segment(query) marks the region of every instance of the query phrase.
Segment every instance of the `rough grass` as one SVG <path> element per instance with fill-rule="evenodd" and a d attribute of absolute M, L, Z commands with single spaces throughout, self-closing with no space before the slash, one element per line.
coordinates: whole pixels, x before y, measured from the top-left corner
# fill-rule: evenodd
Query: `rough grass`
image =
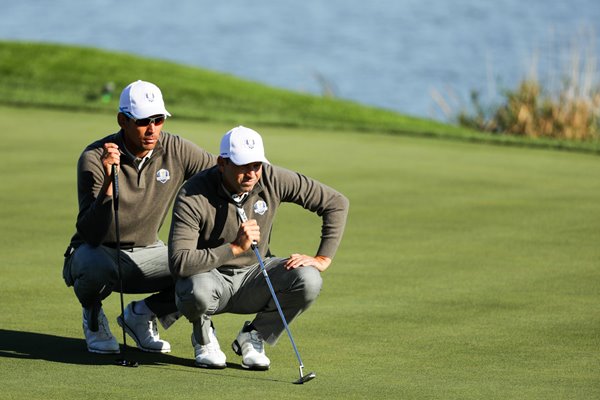
<path fill-rule="evenodd" d="M 260 398 L 397 399 L 599 399 L 600 317 L 597 311 L 600 289 L 599 255 L 600 167 L 597 157 L 589 155 L 375 134 L 252 126 L 264 135 L 270 161 L 307 173 L 343 191 L 352 201 L 345 239 L 331 268 L 324 274 L 324 289 L 315 306 L 290 326 L 307 369 L 316 371 L 318 378 L 302 387 L 290 384 L 297 376 L 297 362 L 287 337 L 267 351 L 273 363 L 270 372 L 245 372 L 228 346 L 246 317 L 231 315 L 215 317 L 220 340 L 231 366 L 223 371 L 209 371 L 193 367 L 189 323 L 181 321 L 162 335 L 174 346 L 171 355 L 131 354 L 143 365 L 136 370 L 113 366 L 114 357 L 87 354 L 81 331 L 81 311 L 73 295 L 61 280 L 62 254 L 73 230 L 76 213 L 75 162 L 84 145 L 115 128 L 114 115 L 0 107 L 5 133 L 0 151 L 4 166 L 0 173 L 0 258 L 0 373 L 2 384 L 0 399 L 198 398 L 206 395 L 234 399 Z M 277 254 L 315 250 L 319 232 L 318 219 L 295 206 L 285 206 L 278 216 L 272 247 Z M 165 127 L 214 151 L 228 124 L 209 124 L 172 118 Z M 118 296 L 111 296 L 104 306 L 117 336 Z"/>

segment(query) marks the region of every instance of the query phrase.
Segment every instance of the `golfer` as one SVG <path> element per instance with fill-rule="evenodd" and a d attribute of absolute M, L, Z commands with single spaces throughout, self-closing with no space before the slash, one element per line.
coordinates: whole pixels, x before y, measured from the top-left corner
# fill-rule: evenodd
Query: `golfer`
<path fill-rule="evenodd" d="M 78 160 L 77 173 L 77 184 L 79 207 L 75 233 L 65 253 L 63 276 L 67 286 L 73 286 L 75 294 L 83 308 L 83 329 L 88 351 L 96 353 L 119 353 L 119 345 L 112 333 L 102 307 L 102 300 L 119 289 L 118 272 L 116 257 L 120 257 L 123 276 L 123 292 L 128 293 L 154 293 L 143 300 L 130 303 L 117 321 L 134 340 L 141 350 L 152 352 L 170 352 L 170 343 L 160 339 L 157 329 L 157 317 L 166 329 L 178 316 L 174 298 L 174 283 L 168 267 L 167 246 L 158 239 L 158 232 L 177 192 L 185 180 L 202 170 L 215 164 L 216 157 L 181 137 L 162 131 L 165 120 L 171 114 L 166 110 L 160 89 L 154 84 L 139 80 L 127 86 L 121 93 L 117 119 L 120 131 L 105 137 L 87 146 Z M 120 253 L 117 256 L 111 169 L 114 164 L 119 168 L 119 197 Z"/>
<path fill-rule="evenodd" d="M 210 316 L 222 313 L 256 314 L 252 321 L 246 321 L 232 345 L 233 350 L 242 357 L 242 368 L 267 370 L 271 363 L 264 350 L 264 341 L 273 346 L 285 329 L 251 246 L 256 242 L 287 321 L 291 321 L 312 304 L 319 294 L 322 284 L 321 273 L 329 267 L 341 240 L 346 221 L 349 203 L 346 197 L 329 187 L 303 175 L 270 164 L 265 157 L 262 138 L 255 130 L 240 126 L 226 133 L 221 141 L 218 165 L 194 176 L 182 187 L 175 201 L 169 240 L 169 255 L 171 272 L 176 279 L 176 298 L 178 310 L 193 324 L 192 344 L 194 348 L 196 366 L 208 368 L 226 368 L 226 357 L 220 348 Z M 321 239 L 316 255 L 293 254 L 285 258 L 277 258 L 268 253 L 269 239 L 277 209 L 281 202 L 295 203 L 317 214 L 322 218 Z"/>

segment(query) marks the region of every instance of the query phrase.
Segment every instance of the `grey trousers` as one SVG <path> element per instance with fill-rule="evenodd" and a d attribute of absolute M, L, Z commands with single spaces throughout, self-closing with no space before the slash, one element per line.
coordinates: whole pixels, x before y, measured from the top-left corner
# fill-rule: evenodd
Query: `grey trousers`
<path fill-rule="evenodd" d="M 285 329 L 259 265 L 244 268 L 220 268 L 186 278 L 177 280 L 175 289 L 177 308 L 193 325 L 193 330 L 196 341 L 201 344 L 207 344 L 209 329 L 212 323 L 209 316 L 224 313 L 247 314 L 256 314 L 252 323 L 268 344 L 274 345 Z M 319 295 L 322 285 L 321 273 L 311 265 L 287 271 L 284 267 L 285 259 L 279 258 L 266 258 L 264 263 L 287 322 L 289 323 L 310 306 Z"/>
<path fill-rule="evenodd" d="M 177 312 L 174 293 L 174 281 L 170 273 L 168 265 L 168 249 L 163 242 L 159 241 L 154 245 L 142 248 L 136 248 L 129 250 L 120 250 L 120 262 L 123 275 L 123 293 L 155 293 L 145 299 L 146 304 L 159 318 L 163 316 Z M 104 246 L 94 247 L 84 244 L 74 250 L 71 255 L 66 257 L 63 270 L 63 278 L 68 286 L 73 286 L 75 294 L 84 308 L 88 308 L 106 298 L 114 291 L 120 291 L 116 258 L 116 249 Z"/>

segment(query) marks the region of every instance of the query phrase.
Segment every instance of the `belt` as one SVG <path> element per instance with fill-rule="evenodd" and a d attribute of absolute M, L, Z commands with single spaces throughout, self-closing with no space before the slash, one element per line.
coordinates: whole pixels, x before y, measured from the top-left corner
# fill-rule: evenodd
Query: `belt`
<path fill-rule="evenodd" d="M 119 245 L 120 250 L 131 250 L 135 247 L 135 243 L 133 242 L 121 242 Z M 106 242 L 101 244 L 104 246 L 109 247 L 115 249 L 117 248 L 117 243 L 115 242 Z"/>

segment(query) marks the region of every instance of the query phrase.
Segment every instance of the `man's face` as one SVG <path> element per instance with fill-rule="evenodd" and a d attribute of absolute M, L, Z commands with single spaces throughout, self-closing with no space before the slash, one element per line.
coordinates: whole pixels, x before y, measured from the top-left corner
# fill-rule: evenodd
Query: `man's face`
<path fill-rule="evenodd" d="M 120 126 L 124 132 L 125 143 L 128 150 L 136 157 L 144 157 L 150 151 L 154 149 L 160 137 L 162 127 L 165 119 L 163 115 L 154 115 L 149 118 L 135 120 L 121 113 L 118 116 L 118 121 Z"/>
<path fill-rule="evenodd" d="M 225 187 L 233 194 L 240 194 L 251 191 L 261 178 L 262 172 L 262 162 L 256 162 L 239 166 L 227 159 L 219 157 L 218 160 L 218 165 L 223 177 Z"/>

